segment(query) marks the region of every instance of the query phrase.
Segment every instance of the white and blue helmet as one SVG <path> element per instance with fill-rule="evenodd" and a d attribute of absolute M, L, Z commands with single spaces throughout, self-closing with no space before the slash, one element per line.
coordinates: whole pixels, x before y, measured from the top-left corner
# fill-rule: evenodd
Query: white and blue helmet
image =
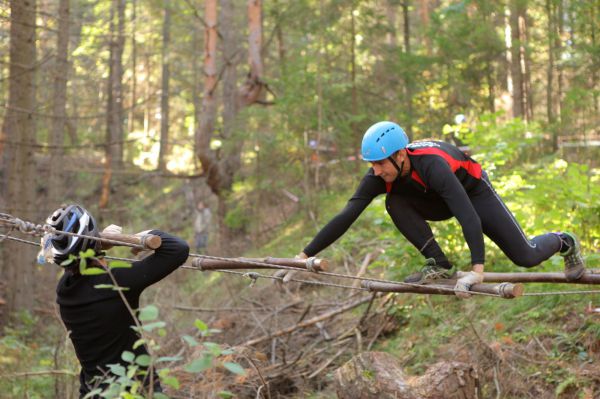
<path fill-rule="evenodd" d="M 65 205 L 55 211 L 47 218 L 46 223 L 60 232 L 46 234 L 41 241 L 42 249 L 38 261 L 44 260 L 59 265 L 66 260 L 72 255 L 78 256 L 80 252 L 85 251 L 91 248 L 97 252 L 101 249 L 99 241 L 94 239 L 64 234 L 63 232 L 72 233 L 88 236 L 99 237 L 99 234 L 96 222 L 92 215 L 84 208 L 75 204 L 71 205 Z"/>

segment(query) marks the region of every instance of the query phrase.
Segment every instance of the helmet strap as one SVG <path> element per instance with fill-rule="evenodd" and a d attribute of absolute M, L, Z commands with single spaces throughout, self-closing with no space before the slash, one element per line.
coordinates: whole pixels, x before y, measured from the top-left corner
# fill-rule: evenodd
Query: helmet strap
<path fill-rule="evenodd" d="M 400 167 L 391 155 L 387 159 L 391 162 L 398 172 L 399 174 L 399 176 L 401 176 L 403 167 L 404 165 L 404 160 L 402 161 Z"/>

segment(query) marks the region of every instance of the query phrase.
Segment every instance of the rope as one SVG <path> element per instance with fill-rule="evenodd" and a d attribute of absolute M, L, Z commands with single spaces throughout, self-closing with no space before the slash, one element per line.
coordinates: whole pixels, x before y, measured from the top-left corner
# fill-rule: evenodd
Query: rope
<path fill-rule="evenodd" d="M 94 236 L 82 235 L 58 230 L 48 225 L 43 226 L 29 222 L 16 218 L 4 213 L 0 213 L 0 223 L 8 224 L 27 234 L 36 235 L 42 235 L 48 232 L 65 234 L 70 236 L 81 237 L 122 246 L 138 248 L 143 248 L 142 246 Z M 264 262 L 212 256 L 192 253 L 188 256 L 201 258 L 226 261 L 234 263 L 247 264 L 287 270 L 309 272 L 314 272 L 314 257 L 312 262 L 307 262 L 307 269 L 289 266 L 275 265 Z M 412 287 L 422 287 L 418 284 L 379 279 L 354 276 L 322 271 L 317 274 L 334 277 L 363 281 L 368 281 Z M 239 272 L 221 269 L 212 270 L 223 273 L 238 274 L 253 279 L 252 286 L 257 278 L 265 278 L 282 281 L 283 277 L 278 277 L 265 275 L 255 272 Z M 532 293 L 524 293 L 523 296 L 564 295 L 579 294 L 593 294 L 600 293 L 600 290 L 589 290 L 585 291 L 563 291 Z M 305 280 L 292 279 L 288 280 L 310 284 L 369 291 L 369 289 L 361 287 L 355 287 L 331 283 L 319 282 Z M 0 234 L 1 240 L 7 239 L 38 246 L 39 244 L 34 242 L 12 237 L 7 234 Z M 456 289 L 435 285 L 429 285 L 427 286 L 438 290 L 455 293 Z M 500 297 L 500 295 L 469 291 L 470 294 L 483 296 Z M 119 260 L 129 262 L 134 262 L 134 259 L 105 256 L 106 259 Z M 198 270 L 200 269 L 185 264 L 182 268 L 189 269 Z"/>
<path fill-rule="evenodd" d="M 267 266 L 271 268 L 307 272 L 307 269 L 290 266 L 276 265 L 258 261 L 242 260 L 231 258 L 227 258 L 204 255 L 196 254 L 189 254 L 190 257 L 195 257 L 207 259 L 227 261 L 232 263 L 249 264 L 259 266 Z M 368 281 L 412 287 L 423 287 L 419 284 L 402 282 L 380 279 L 364 277 L 359 277 L 331 272 L 319 271 L 317 274 L 334 277 L 357 280 L 360 281 Z M 427 287 L 437 289 L 442 291 L 455 293 L 455 289 L 433 284 L 427 286 Z M 500 297 L 500 295 L 478 292 L 469 291 L 470 294 L 483 296 Z"/>
<path fill-rule="evenodd" d="M 134 248 L 145 249 L 144 245 L 139 245 L 100 237 L 73 233 L 59 230 L 47 224 L 43 225 L 37 224 L 19 219 L 8 214 L 0 213 L 0 224 L 4 224 L 12 227 L 12 229 L 16 228 L 25 234 L 36 236 L 42 236 L 47 233 L 56 234 L 63 234 L 68 236 L 85 238 L 115 245 L 131 247 Z"/>

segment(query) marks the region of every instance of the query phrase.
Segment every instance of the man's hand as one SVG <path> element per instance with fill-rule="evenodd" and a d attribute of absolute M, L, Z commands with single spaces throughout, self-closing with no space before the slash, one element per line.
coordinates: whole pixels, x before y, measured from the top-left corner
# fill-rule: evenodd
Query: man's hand
<path fill-rule="evenodd" d="M 117 225 L 111 224 L 103 229 L 102 232 L 104 234 L 122 234 L 122 227 Z"/>
<path fill-rule="evenodd" d="M 455 295 L 460 298 L 465 299 L 470 298 L 471 294 L 468 292 L 473 285 L 482 283 L 484 279 L 483 274 L 483 265 L 479 264 L 473 266 L 473 270 L 469 272 L 463 277 L 458 280 L 455 286 Z"/>
<path fill-rule="evenodd" d="M 297 274 L 297 270 L 281 269 L 274 273 L 273 276 L 276 277 L 281 278 L 280 280 L 276 280 L 276 282 L 281 283 L 287 283 Z M 301 253 L 295 256 L 295 259 L 307 259 L 308 257 L 305 253 L 301 252 Z"/>

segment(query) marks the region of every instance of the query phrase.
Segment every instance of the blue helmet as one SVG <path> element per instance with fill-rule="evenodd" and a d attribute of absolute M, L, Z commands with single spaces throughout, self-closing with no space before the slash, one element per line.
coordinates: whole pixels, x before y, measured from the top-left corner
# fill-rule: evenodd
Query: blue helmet
<path fill-rule="evenodd" d="M 364 134 L 362 142 L 361 152 L 363 160 L 368 161 L 379 161 L 387 158 L 397 151 L 405 148 L 409 142 L 408 137 L 402 128 L 397 123 L 386 121 L 382 121 L 371 126 Z"/>

